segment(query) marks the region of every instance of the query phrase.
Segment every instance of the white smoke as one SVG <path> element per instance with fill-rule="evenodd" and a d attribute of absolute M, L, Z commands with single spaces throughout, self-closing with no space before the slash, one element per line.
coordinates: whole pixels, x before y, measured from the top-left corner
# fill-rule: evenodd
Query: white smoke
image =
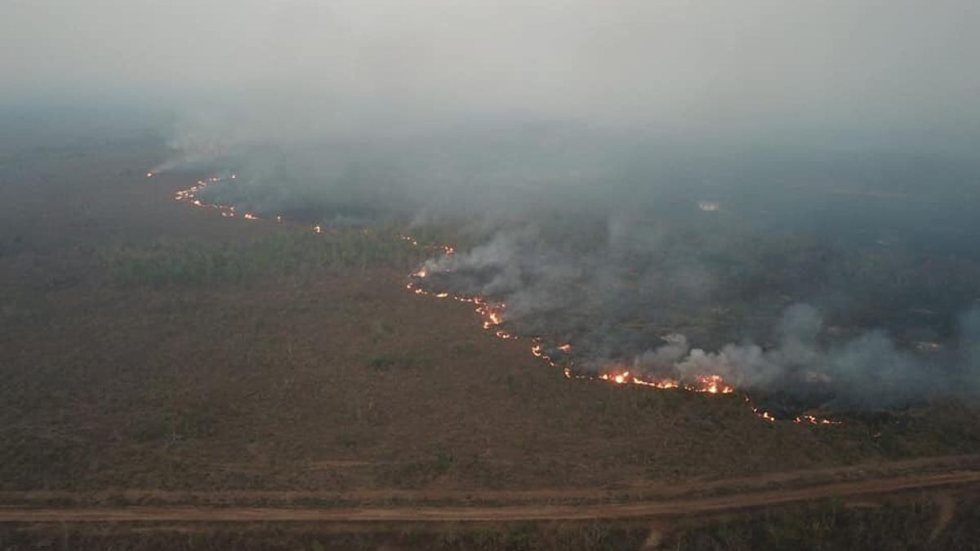
<path fill-rule="evenodd" d="M 632 364 L 638 372 L 667 373 L 682 380 L 690 381 L 705 375 L 720 375 L 727 381 L 744 390 L 793 391 L 816 383 L 832 391 L 835 404 L 844 407 L 873 407 L 905 404 L 928 393 L 948 392 L 954 390 L 948 372 L 939 372 L 935 366 L 898 349 L 893 341 L 880 331 L 873 330 L 841 343 L 820 344 L 823 323 L 816 309 L 806 304 L 794 304 L 786 310 L 778 326 L 779 340 L 775 347 L 766 349 L 754 344 L 728 344 L 716 352 L 689 348 L 684 335 L 672 334 L 665 337 L 666 344 L 637 356 Z M 975 353 L 978 341 L 968 341 L 964 350 L 969 354 Z M 975 385 L 977 381 L 967 380 L 963 383 Z M 973 314 L 968 319 L 980 318 Z"/>
<path fill-rule="evenodd" d="M 605 252 L 612 256 L 588 255 L 571 258 L 542 245 L 539 232 L 529 229 L 496 232 L 486 243 L 467 252 L 430 260 L 425 267 L 441 285 L 451 285 L 457 291 L 494 297 L 508 303 L 506 319 L 524 334 L 548 334 L 574 342 L 576 369 L 600 372 L 614 365 L 626 365 L 636 375 L 692 382 L 707 375 L 718 375 L 737 388 L 752 393 L 777 393 L 821 400 L 818 405 L 833 408 L 856 409 L 903 406 L 933 395 L 974 394 L 980 387 L 980 310 L 962 317 L 958 347 L 961 357 L 951 359 L 944 353 L 916 353 L 901 348 L 883 330 L 869 329 L 847 338 L 828 330 L 818 309 L 802 302 L 786 306 L 770 333 L 773 340 L 765 345 L 749 342 L 723 344 L 714 350 L 692 346 L 690 336 L 675 331 L 662 337 L 663 344 L 623 357 L 645 343 L 623 327 L 632 301 L 640 300 L 649 282 L 664 282 L 677 293 L 674 276 L 689 269 L 682 263 L 671 270 L 659 265 L 657 277 L 635 278 L 616 270 L 629 263 L 631 247 L 622 247 L 628 230 L 615 223 L 611 233 L 617 244 Z M 660 316 L 655 307 L 645 317 L 656 321 Z"/>

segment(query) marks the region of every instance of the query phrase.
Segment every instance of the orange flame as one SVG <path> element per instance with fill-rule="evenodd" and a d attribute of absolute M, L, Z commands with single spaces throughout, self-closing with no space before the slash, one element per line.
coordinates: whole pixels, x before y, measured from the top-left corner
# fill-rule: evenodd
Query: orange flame
<path fill-rule="evenodd" d="M 842 424 L 842 421 L 834 420 L 826 418 L 822 418 L 807 414 L 803 414 L 794 418 L 794 422 L 798 424 L 825 425 L 838 425 Z"/>
<path fill-rule="evenodd" d="M 691 382 L 685 383 L 669 378 L 652 378 L 634 374 L 627 370 L 615 369 L 593 376 L 573 372 L 566 360 L 561 370 L 565 378 L 592 379 L 607 381 L 620 385 L 631 384 L 664 390 L 675 389 L 711 394 L 732 394 L 736 389 L 717 374 L 700 375 Z M 503 329 L 495 329 L 506 321 L 503 314 L 506 305 L 502 303 L 492 303 L 480 296 L 453 295 L 447 292 L 433 293 L 415 285 L 415 281 L 410 281 L 405 288 L 419 295 L 430 295 L 440 299 L 448 298 L 460 302 L 476 305 L 476 311 L 483 320 L 482 325 L 487 330 L 494 329 L 492 334 L 497 338 L 509 340 L 518 339 L 517 335 Z M 213 176 L 203 180 L 198 180 L 194 186 L 174 192 L 174 200 L 189 203 L 197 207 L 217 209 L 222 217 L 235 217 L 235 206 L 205 203 L 195 196 L 209 184 L 221 181 L 221 177 Z M 558 363 L 544 351 L 544 344 L 540 338 L 532 338 L 530 351 L 533 356 L 540 359 L 552 367 L 559 367 Z M 811 415 L 801 415 L 793 419 L 794 423 L 814 425 L 839 425 L 841 421 L 821 418 Z M 746 401 L 756 416 L 768 422 L 776 422 L 775 418 L 768 412 L 753 406 L 746 395 Z M 455 247 L 448 245 L 436 246 L 446 256 L 455 254 Z M 423 279 L 430 275 L 424 267 L 411 274 L 412 278 Z M 411 236 L 401 234 L 400 238 L 415 247 L 419 247 L 419 242 Z M 572 351 L 572 343 L 565 343 L 555 347 L 563 353 L 568 354 Z M 256 214 L 247 212 L 242 216 L 247 220 L 261 220 Z M 314 233 L 324 233 L 321 225 L 315 225 L 311 228 Z M 283 217 L 277 214 L 276 221 L 283 222 Z M 152 177 L 155 173 L 147 172 L 146 177 Z M 237 179 L 237 174 L 231 174 L 230 179 Z"/>

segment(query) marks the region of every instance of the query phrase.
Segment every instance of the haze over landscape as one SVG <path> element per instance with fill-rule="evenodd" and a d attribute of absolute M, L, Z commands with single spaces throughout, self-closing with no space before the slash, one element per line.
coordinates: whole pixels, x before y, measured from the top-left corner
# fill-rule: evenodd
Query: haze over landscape
<path fill-rule="evenodd" d="M 519 463 L 570 461 L 580 425 L 595 425 L 584 439 L 602 448 L 606 404 L 576 381 L 632 388 L 627 416 L 652 433 L 614 432 L 608 452 L 593 459 L 605 468 L 626 456 L 639 477 L 685 476 L 686 446 L 665 446 L 673 456 L 647 456 L 676 424 L 692 439 L 717 429 L 735 440 L 741 429 L 704 427 L 691 419 L 742 419 L 725 408 L 670 395 L 733 394 L 746 419 L 785 436 L 746 427 L 744 441 L 802 450 L 773 471 L 976 451 L 980 392 L 980 75 L 980 4 L 968 0 L 780 2 L 774 1 L 320 1 L 39 2 L 7 0 L 0 25 L 0 192 L 6 203 L 0 247 L 7 396 L 8 463 L 40 464 L 37 449 L 67 449 L 29 478 L 0 470 L 0 490 L 160 486 L 237 490 L 242 481 L 191 468 L 187 479 L 129 472 L 140 453 L 151 453 L 162 469 L 184 429 L 183 461 L 241 448 L 267 473 L 246 475 L 263 490 L 416 487 L 477 488 L 495 471 L 518 486 L 536 478 Z M 30 401 L 75 391 L 90 383 L 92 412 L 127 411 L 144 390 L 169 405 L 100 461 L 119 478 L 72 473 L 93 454 L 87 443 L 36 434 L 59 417 Z M 546 394 L 582 423 L 551 428 L 552 413 L 539 412 L 543 423 L 485 436 L 509 452 L 472 452 L 492 468 L 462 467 L 464 452 L 493 446 L 466 440 L 485 408 L 504 407 L 496 393 L 461 414 L 467 394 L 494 388 L 533 403 Z M 267 418 L 275 447 L 256 435 L 219 450 L 209 439 L 232 434 L 252 391 L 237 384 L 282 389 L 272 408 L 296 407 L 286 418 L 319 425 L 364 424 L 358 437 L 337 433 L 312 446 Z M 418 421 L 403 434 L 425 427 L 404 384 L 431 385 L 439 372 L 477 386 L 435 398 L 460 424 L 409 453 L 388 423 Z M 290 394 L 299 364 L 332 389 L 337 418 Z M 293 466 L 328 457 L 374 470 L 297 483 Z M 155 311 L 142 332 L 109 338 L 96 329 L 137 314 L 129 300 Z M 516 386 L 528 355 L 561 376 Z M 553 430 L 564 438 L 551 460 L 524 440 Z M 174 366 L 197 363 L 203 382 L 181 392 Z M 229 408 L 192 415 L 176 405 L 188 395 Z M 205 322 L 188 302 L 230 299 Z M 403 414 L 378 412 L 380 396 L 405 401 Z M 482 327 L 498 338 L 474 344 L 467 330 Z M 166 351 L 153 357 L 138 352 L 144 339 Z M 153 371 L 158 389 L 142 388 L 138 379 Z M 229 312 L 243 304 L 256 308 L 232 322 Z M 82 365 L 103 374 L 82 384 Z M 647 399 L 662 418 L 644 418 Z M 87 426 L 117 426 L 102 416 Z M 838 430 L 837 437 L 795 431 Z M 764 473 L 762 457 L 745 468 Z M 321 306 L 304 310 L 306 296 Z"/>

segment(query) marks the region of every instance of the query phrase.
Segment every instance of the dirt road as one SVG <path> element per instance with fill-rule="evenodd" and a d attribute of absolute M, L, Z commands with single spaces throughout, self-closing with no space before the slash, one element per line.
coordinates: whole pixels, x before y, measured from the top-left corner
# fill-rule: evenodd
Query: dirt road
<path fill-rule="evenodd" d="M 720 496 L 675 498 L 616 504 L 463 506 L 299 508 L 156 506 L 89 508 L 0 508 L 0 522 L 254 522 L 487 522 L 545 520 L 625 519 L 668 517 L 726 512 L 830 498 L 850 499 L 909 491 L 980 484 L 980 470 L 958 470 L 948 472 L 818 484 L 806 487 L 733 493 Z"/>

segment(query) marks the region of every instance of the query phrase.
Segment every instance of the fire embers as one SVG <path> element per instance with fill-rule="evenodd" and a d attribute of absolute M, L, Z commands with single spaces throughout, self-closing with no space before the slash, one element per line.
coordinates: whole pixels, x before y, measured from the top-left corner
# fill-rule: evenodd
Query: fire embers
<path fill-rule="evenodd" d="M 551 367 L 560 368 L 566 378 L 606 381 L 618 385 L 635 385 L 664 390 L 674 389 L 713 395 L 734 393 L 736 389 L 718 374 L 686 375 L 676 378 L 652 376 L 645 370 L 608 365 L 598 370 L 578 371 L 574 369 L 573 356 L 574 347 L 571 343 L 547 344 L 543 338 L 529 337 L 531 354 Z M 431 281 L 433 275 L 430 266 L 437 266 L 437 262 L 430 261 L 410 275 L 406 288 L 416 294 L 471 304 L 481 319 L 482 327 L 497 338 L 508 340 L 518 340 L 519 336 L 506 328 L 507 306 L 500 302 L 495 302 L 478 295 L 457 294 L 444 290 L 438 290 L 438 284 Z M 250 212 L 238 213 L 235 206 L 204 202 L 198 196 L 208 185 L 223 181 L 223 177 L 211 177 L 204 180 L 198 180 L 193 186 L 176 192 L 173 199 L 198 207 L 216 210 L 223 218 L 240 217 L 247 220 L 260 220 L 260 217 Z M 449 245 L 422 246 L 414 237 L 402 235 L 401 239 L 416 247 L 422 247 L 437 255 L 439 259 L 448 259 L 455 254 L 455 248 Z M 793 419 L 795 423 L 813 425 L 835 425 L 841 422 L 810 415 L 800 415 Z M 745 400 L 757 417 L 768 422 L 776 422 L 774 416 L 769 412 L 755 407 L 746 395 Z M 669 347 L 679 347 L 682 343 L 686 352 L 686 345 L 668 335 L 667 340 Z M 319 224 L 309 228 L 316 234 L 324 233 L 324 229 Z M 282 224 L 283 216 L 276 216 L 275 220 Z M 147 178 L 152 177 L 154 173 L 147 173 Z M 235 179 L 237 175 L 231 174 L 230 178 Z"/>
<path fill-rule="evenodd" d="M 443 291 L 437 291 L 429 290 L 425 285 L 425 280 L 429 275 L 429 271 L 425 268 L 422 268 L 410 275 L 410 281 L 406 284 L 406 288 L 416 294 L 429 296 L 439 299 L 446 299 L 469 304 L 473 304 L 482 321 L 483 328 L 493 333 L 497 338 L 512 340 L 516 340 L 518 336 L 500 326 L 504 323 L 504 312 L 507 306 L 502 303 L 496 303 L 477 296 L 458 295 Z M 453 254 L 453 248 L 449 246 L 441 247 L 443 254 Z M 416 246 L 419 244 L 412 238 L 401 237 Z"/>
<path fill-rule="evenodd" d="M 672 377 L 657 377 L 647 370 L 608 364 L 597 369 L 575 370 L 573 353 L 575 347 L 570 343 L 553 344 L 540 337 L 530 337 L 530 353 L 550 367 L 560 368 L 566 378 L 604 381 L 618 385 L 635 385 L 662 390 L 677 390 L 715 395 L 734 394 L 737 389 L 720 375 L 710 373 L 693 375 L 688 373 Z M 441 280 L 452 272 L 451 268 L 447 269 L 438 267 L 452 265 L 441 261 L 454 254 L 455 250 L 451 245 L 428 246 L 440 256 L 430 260 L 410 275 L 406 288 L 416 294 L 471 304 L 481 319 L 482 327 L 498 338 L 512 340 L 521 338 L 505 328 L 507 304 L 495 302 L 478 295 L 457 294 L 439 289 Z M 793 419 L 796 424 L 832 425 L 840 422 L 809 415 L 801 415 Z M 766 422 L 776 422 L 772 413 L 757 407 L 745 396 L 746 402 L 757 417 Z M 686 342 L 682 343 L 672 334 L 664 338 L 668 345 L 686 350 Z M 400 237 L 415 247 L 422 247 L 415 238 L 404 235 Z"/>
<path fill-rule="evenodd" d="M 619 384 L 633 384 L 661 389 L 675 389 L 679 388 L 687 391 L 714 394 L 730 394 L 735 392 L 735 388 L 726 382 L 718 375 L 704 375 L 696 377 L 690 381 L 684 381 L 668 378 L 659 378 L 633 373 L 628 370 L 615 369 L 599 375 L 599 379 Z"/>
<path fill-rule="evenodd" d="M 842 421 L 819 417 L 807 414 L 803 414 L 794 418 L 794 422 L 800 424 L 823 425 L 839 425 L 844 423 Z"/>
<path fill-rule="evenodd" d="M 204 202 L 199 198 L 199 194 L 210 185 L 220 182 L 227 178 L 217 176 L 213 176 L 203 180 L 199 180 L 191 187 L 175 192 L 174 197 L 175 201 L 188 203 L 196 207 L 207 208 L 216 210 L 221 216 L 227 218 L 240 217 L 246 220 L 255 221 L 262 219 L 253 212 L 247 212 L 239 213 L 235 206 Z M 227 179 L 237 179 L 237 175 L 233 173 Z M 152 177 L 153 173 L 147 173 L 147 177 Z M 281 221 L 281 217 L 277 216 L 277 221 Z"/>
<path fill-rule="evenodd" d="M 531 352 L 533 356 L 542 360 L 552 367 L 561 367 L 566 377 L 570 378 L 574 376 L 571 369 L 571 360 L 572 344 L 566 344 L 554 346 L 547 346 L 541 338 L 532 338 Z M 588 378 L 579 376 L 579 378 Z"/>
<path fill-rule="evenodd" d="M 736 389 L 720 376 L 712 374 L 702 375 L 684 381 L 668 378 L 659 378 L 634 372 L 627 369 L 614 368 L 600 371 L 598 375 L 577 372 L 573 369 L 572 354 L 574 346 L 570 343 L 548 345 L 542 338 L 532 337 L 530 350 L 533 356 L 540 359 L 552 367 L 561 368 L 567 378 L 597 379 L 618 384 L 632 384 L 661 389 L 682 389 L 687 391 L 714 394 L 731 394 Z M 506 304 L 493 302 L 479 296 L 472 296 L 433 290 L 430 285 L 432 273 L 428 263 L 411 274 L 406 288 L 416 294 L 431 296 L 438 299 L 447 299 L 476 305 L 475 309 L 482 321 L 482 327 L 502 339 L 518 339 L 517 335 L 504 328 Z M 439 249 L 447 256 L 454 254 L 454 247 L 442 245 Z M 402 236 L 403 240 L 407 241 L 414 246 L 419 246 L 418 241 L 408 236 Z"/>

